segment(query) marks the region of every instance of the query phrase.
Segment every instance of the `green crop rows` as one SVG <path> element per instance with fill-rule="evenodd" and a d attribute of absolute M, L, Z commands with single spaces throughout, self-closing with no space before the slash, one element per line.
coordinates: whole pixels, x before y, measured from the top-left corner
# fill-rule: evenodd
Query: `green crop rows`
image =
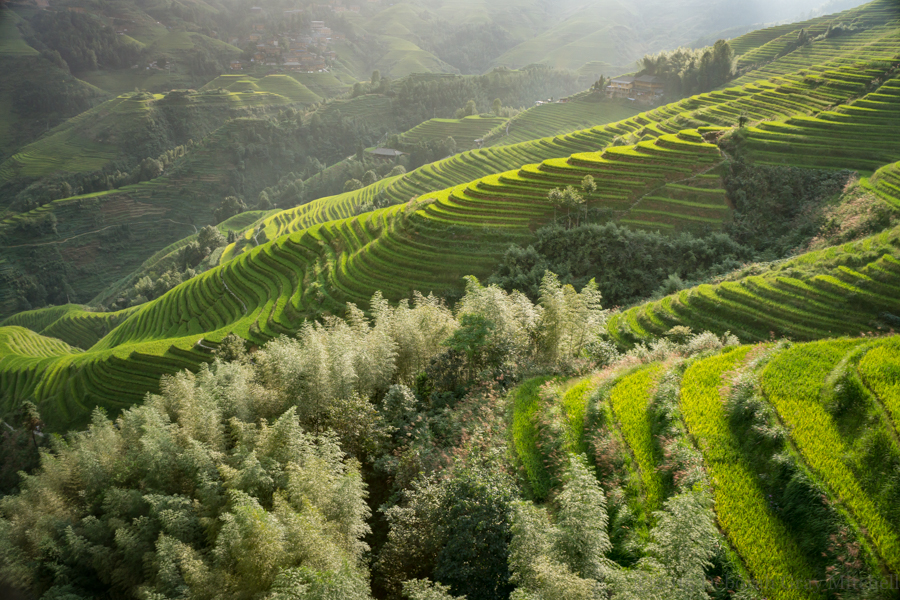
<path fill-rule="evenodd" d="M 900 344 L 898 338 L 891 338 L 887 342 L 868 351 L 860 362 L 858 367 L 860 375 L 884 405 L 893 423 L 894 428 L 900 435 Z"/>
<path fill-rule="evenodd" d="M 860 333 L 887 327 L 879 324 L 879 317 L 885 313 L 900 315 L 900 229 L 896 228 L 865 240 L 806 254 L 770 268 L 768 272 L 714 285 L 704 285 L 677 293 L 660 300 L 635 307 L 613 316 L 608 325 L 609 333 L 623 344 L 660 335 L 677 325 L 686 325 L 698 330 L 706 329 L 722 333 L 730 331 L 745 341 L 765 340 L 775 336 L 788 336 L 794 339 L 809 340 Z"/>
<path fill-rule="evenodd" d="M 549 489 L 550 481 L 538 446 L 539 442 L 537 431 L 534 421 L 537 416 L 540 405 L 539 391 L 542 385 L 546 382 L 547 378 L 542 377 L 527 381 L 517 387 L 511 396 L 513 415 L 511 434 L 516 454 L 525 472 L 526 477 L 534 494 L 538 497 L 544 497 Z"/>
<path fill-rule="evenodd" d="M 845 355 L 860 344 L 860 340 L 837 340 L 812 343 L 792 348 L 777 356 L 763 371 L 762 388 L 769 400 L 776 409 L 804 458 L 813 470 L 826 481 L 836 497 L 845 504 L 871 538 L 882 560 L 895 573 L 900 567 L 900 533 L 896 523 L 889 522 L 883 515 L 885 508 L 871 498 L 865 491 L 858 478 L 858 466 L 849 458 L 851 441 L 843 438 L 832 417 L 822 404 L 820 393 L 827 376 Z"/>
<path fill-rule="evenodd" d="M 805 23 L 774 27 L 750 33 L 730 42 L 738 55 L 737 68 L 754 66 L 758 67 L 736 80 L 738 84 L 787 74 L 802 69 L 807 72 L 818 69 L 823 63 L 834 62 L 848 65 L 875 59 L 891 60 L 896 57 L 896 51 L 891 43 L 890 36 L 896 37 L 897 23 L 900 19 L 900 7 L 892 0 L 878 0 L 837 14 L 817 18 Z M 853 27 L 854 31 L 838 36 L 818 40 L 782 55 L 797 39 L 800 28 L 805 28 L 810 38 L 826 33 L 829 26 L 839 24 Z"/>
<path fill-rule="evenodd" d="M 619 423 L 623 436 L 635 458 L 639 470 L 645 496 L 645 504 L 648 511 L 659 510 L 663 499 L 663 490 L 660 476 L 656 468 L 658 460 L 653 448 L 652 429 L 648 412 L 648 405 L 653 396 L 653 391 L 663 370 L 663 365 L 655 364 L 624 377 L 610 392 L 610 402 L 615 416 Z"/>
<path fill-rule="evenodd" d="M 50 339 L 60 340 L 69 346 L 87 350 L 135 311 L 137 306 L 113 313 L 88 311 L 77 305 L 64 305 L 19 313 L 0 322 L 0 327 L 25 327 Z"/>
<path fill-rule="evenodd" d="M 778 583 L 814 579 L 804 558 L 785 527 L 769 507 L 753 472 L 741 457 L 723 409 L 720 389 L 727 383 L 726 373 L 740 365 L 751 348 L 745 347 L 735 351 L 696 362 L 687 369 L 682 381 L 681 404 L 687 429 L 704 456 L 704 461 L 712 483 L 718 519 L 735 548 L 754 577 L 763 584 L 769 583 L 772 587 L 761 586 L 763 592 L 774 598 L 809 598 L 808 592 Z"/>
<path fill-rule="evenodd" d="M 872 176 L 861 180 L 862 185 L 871 191 L 886 202 L 900 209 L 900 163 L 894 163 L 885 166 L 876 171 Z"/>
<path fill-rule="evenodd" d="M 822 111 L 815 117 L 793 117 L 783 121 L 767 122 L 748 128 L 746 144 L 753 158 L 758 161 L 779 164 L 787 163 L 801 166 L 845 168 L 873 171 L 886 164 L 900 159 L 900 147 L 896 142 L 900 133 L 900 78 L 892 78 L 875 91 L 850 104 L 841 105 L 833 110 Z M 848 86 L 861 90 L 879 77 L 879 72 L 862 72 L 862 81 L 848 82 Z M 833 77 L 839 75 L 837 71 L 825 73 Z"/>
<path fill-rule="evenodd" d="M 78 351 L 72 348 L 60 340 L 39 335 L 30 330 L 20 326 L 4 326 L 0 331 L 0 362 L 15 360 L 22 357 L 48 358 L 72 354 Z"/>
<path fill-rule="evenodd" d="M 476 145 L 475 140 L 484 138 L 492 129 L 503 123 L 504 119 L 473 116 L 460 119 L 431 119 L 424 122 L 403 134 L 400 139 L 404 142 L 412 144 L 444 139 L 450 137 L 455 141 L 458 149 L 470 149 Z"/>
<path fill-rule="evenodd" d="M 142 127 L 157 118 L 167 105 L 201 110 L 217 118 L 209 119 L 210 133 L 229 118 L 244 113 L 246 109 L 278 107 L 298 102 L 309 103 L 317 101 L 318 97 L 292 78 L 282 75 L 271 75 L 258 80 L 247 78 L 232 80 L 224 76 L 213 81 L 223 80 L 238 89 L 221 93 L 161 94 L 123 94 L 68 120 L 35 142 L 26 146 L 0 164 L 0 185 L 17 177 L 34 178 L 46 176 L 59 171 L 74 172 L 90 172 L 100 169 L 120 156 L 121 150 L 117 144 L 127 144 L 136 136 L 142 135 Z"/>
<path fill-rule="evenodd" d="M 322 98 L 291 76 L 282 74 L 272 74 L 258 79 L 247 75 L 226 74 L 220 76 L 203 86 L 202 90 L 214 90 L 220 88 L 234 93 L 265 92 L 282 96 L 293 102 L 311 104 L 320 101 Z"/>
<path fill-rule="evenodd" d="M 505 120 L 495 129 L 490 138 L 489 145 L 494 146 L 514 144 L 546 137 L 561 135 L 626 119 L 640 112 L 640 108 L 633 103 L 589 101 L 590 95 L 576 97 L 565 103 L 558 102 L 545 104 L 528 109 L 509 120 L 508 134 Z"/>
<path fill-rule="evenodd" d="M 9 55 L 36 55 L 39 53 L 24 41 L 17 27 L 17 23 L 23 20 L 14 11 L 6 9 L 0 12 L 0 55 L 4 54 Z"/>
<path fill-rule="evenodd" d="M 881 462 L 865 453 L 864 446 L 826 411 L 827 385 L 836 386 L 836 394 L 844 391 L 839 374 L 859 372 L 881 402 L 900 388 L 899 337 L 893 336 L 875 339 L 835 340 L 777 347 L 760 345 L 731 348 L 710 356 L 691 359 L 680 381 L 680 412 L 675 418 L 683 419 L 690 440 L 700 452 L 714 499 L 717 519 L 743 566 L 765 597 L 775 599 L 826 598 L 828 568 L 820 562 L 820 548 L 804 549 L 790 514 L 764 491 L 766 487 L 736 436 L 728 406 L 732 381 L 755 370 L 758 399 L 769 402 L 793 443 L 791 453 L 835 507 L 838 517 L 861 543 L 860 558 L 874 571 L 896 572 L 896 523 L 882 517 L 894 500 L 883 492 L 891 487 L 884 477 L 860 478 L 867 461 Z M 512 444 L 527 477 L 541 498 L 552 488 L 552 454 L 561 449 L 573 450 L 570 435 L 590 422 L 574 400 L 592 389 L 606 389 L 610 411 L 607 424 L 620 431 L 638 468 L 644 491 L 643 508 L 650 510 L 662 501 L 651 482 L 667 459 L 654 455 L 654 435 L 647 413 L 659 378 L 670 363 L 655 362 L 626 371 L 614 368 L 584 379 L 556 380 L 552 389 L 539 390 L 544 379 L 530 380 L 510 394 L 513 414 Z M 884 433 L 888 423 L 877 419 L 879 403 L 856 402 L 842 411 L 843 419 Z M 895 459 L 900 451 L 892 432 L 884 435 Z M 634 476 L 628 459 L 617 468 Z"/>

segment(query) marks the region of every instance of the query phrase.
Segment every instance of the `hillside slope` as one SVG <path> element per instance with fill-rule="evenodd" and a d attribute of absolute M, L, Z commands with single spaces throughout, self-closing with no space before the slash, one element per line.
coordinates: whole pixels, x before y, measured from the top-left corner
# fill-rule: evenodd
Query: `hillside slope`
<path fill-rule="evenodd" d="M 460 203 L 455 194 L 470 194 L 467 189 L 452 189 L 424 202 L 416 202 L 306 229 L 264 245 L 183 284 L 161 298 L 142 306 L 85 353 L 48 360 L 35 357 L 0 372 L 5 406 L 24 396 L 38 399 L 49 422 L 62 424 L 87 418 L 88 407 L 96 402 L 115 410 L 123 402 L 137 402 L 145 390 L 156 389 L 155 376 L 175 369 L 197 366 L 226 334 L 234 332 L 258 344 L 297 328 L 305 317 L 341 309 L 345 300 L 364 304 L 377 289 L 389 298 L 402 299 L 415 290 L 445 293 L 458 287 L 463 275 L 490 272 L 496 258 L 510 242 L 529 238 L 529 223 L 548 217 L 551 209 L 540 199 L 495 200 L 488 194 L 469 196 Z M 783 301 L 790 322 L 806 319 L 787 332 L 809 338 L 870 330 L 885 314 L 900 314 L 900 296 L 885 293 L 898 285 L 898 229 L 834 250 L 815 253 L 796 259 L 805 271 L 790 270 L 800 286 L 826 285 L 817 301 L 798 309 Z M 753 310 L 737 314 L 739 327 L 729 327 L 708 317 L 678 322 L 696 327 L 729 329 L 750 340 L 768 336 L 752 327 Z M 693 147 L 690 165 L 705 155 L 708 165 L 720 160 L 714 145 L 682 140 L 680 152 L 657 146 L 663 156 L 671 151 L 673 160 Z M 649 163 L 627 161 L 639 148 L 625 148 L 624 160 L 605 158 L 593 168 L 648 170 Z M 679 162 L 660 163 L 657 155 L 650 155 L 655 177 L 685 178 Z M 834 316 L 852 302 L 855 317 L 833 325 Z M 844 276 L 872 278 L 863 288 L 841 282 Z M 610 334 L 622 340 L 618 323 L 629 320 L 628 314 L 610 321 Z M 858 276 L 844 265 L 874 263 Z M 776 323 L 776 313 L 769 307 L 765 322 Z M 729 302 L 721 301 L 719 311 L 733 310 Z M 611 196 L 600 202 L 616 202 Z"/>
<path fill-rule="evenodd" d="M 795 115 L 812 116 L 866 92 L 882 74 L 892 72 L 892 66 L 900 55 L 900 37 L 897 32 L 900 17 L 894 21 L 864 30 L 856 37 L 843 37 L 838 55 L 820 63 L 807 58 L 798 64 L 792 52 L 766 65 L 786 72 L 770 81 L 759 81 L 695 96 L 641 113 L 629 119 L 556 137 L 505 145 L 506 137 L 492 138 L 493 147 L 463 153 L 428 165 L 395 179 L 382 181 L 358 191 L 320 199 L 269 218 L 265 228 L 266 240 L 325 221 L 351 216 L 378 198 L 383 202 L 394 204 L 494 173 L 521 168 L 530 163 L 566 157 L 575 152 L 594 152 L 605 147 L 619 137 L 648 140 L 664 134 L 672 134 L 688 128 L 734 126 L 743 114 L 752 124 L 772 120 L 779 122 Z M 610 115 L 606 103 L 578 102 L 549 106 L 545 113 L 559 112 L 564 115 L 578 115 L 583 106 L 598 106 L 595 119 Z M 249 231 L 245 238 L 223 255 L 226 259 L 253 245 Z M 545 107 L 523 112 L 521 126 L 511 125 L 511 138 L 521 129 L 529 126 L 531 112 Z M 860 63 L 870 64 L 876 71 L 859 74 Z M 880 12 L 884 2 L 875 2 L 868 6 Z M 862 130 L 878 139 L 878 131 L 867 128 Z M 869 170 L 875 165 L 870 162 L 859 167 Z M 892 160 L 881 156 L 879 166 Z"/>
<path fill-rule="evenodd" d="M 234 90 L 212 89 L 197 93 L 175 91 L 165 94 L 128 93 L 108 101 L 65 122 L 35 142 L 24 147 L 0 165 L 0 190 L 5 201 L 2 208 L 9 212 L 16 194 L 29 184 L 43 179 L 60 178 L 70 174 L 92 174 L 102 171 L 108 175 L 113 165 L 126 172 L 147 157 L 155 157 L 190 140 L 199 141 L 231 119 L 255 113 L 265 114 L 295 102 L 313 102 L 319 99 L 292 79 L 285 76 L 272 76 L 261 80 L 259 86 L 251 79 L 243 79 L 229 84 Z M 40 189 L 26 195 L 39 200 Z M 291 82 L 288 86 L 280 81 Z"/>
<path fill-rule="evenodd" d="M 895 469 L 900 465 L 900 447 L 897 442 L 897 336 L 869 339 L 836 339 L 804 344 L 777 343 L 715 349 L 721 342 L 698 335 L 680 346 L 661 348 L 655 355 L 628 361 L 586 378 L 544 386 L 539 396 L 525 385 L 514 392 L 512 444 L 523 474 L 538 499 L 547 482 L 559 480 L 562 454 L 585 452 L 604 486 L 624 485 L 625 495 L 614 502 L 629 509 L 611 518 L 630 519 L 628 528 L 646 528 L 650 513 L 688 481 L 711 490 L 715 514 L 741 575 L 734 579 L 751 581 L 766 598 L 800 600 L 829 597 L 828 576 L 840 560 L 839 538 L 854 545 L 858 572 L 876 577 L 897 573 L 900 566 L 900 536 Z"/>
<path fill-rule="evenodd" d="M 487 276 L 510 243 L 529 243 L 535 229 L 551 219 L 555 209 L 545 201 L 549 188 L 579 183 L 586 174 L 594 176 L 599 188 L 589 199 L 590 206 L 609 209 L 618 221 L 640 227 L 680 229 L 721 226 L 729 216 L 717 169 L 727 158 L 713 141 L 728 133 L 732 151 L 757 154 L 757 130 L 725 131 L 743 112 L 772 128 L 796 128 L 796 119 L 813 124 L 839 123 L 836 136 L 852 130 L 855 150 L 848 165 L 863 169 L 900 159 L 900 146 L 885 139 L 883 127 L 897 122 L 900 92 L 891 58 L 900 55 L 896 32 L 882 26 L 879 47 L 862 46 L 859 59 L 869 61 L 865 67 L 817 63 L 773 81 L 759 82 L 691 98 L 615 124 L 547 140 L 470 152 L 430 167 L 458 169 L 444 188 L 411 195 L 400 184 L 416 174 L 383 180 L 367 190 L 318 201 L 268 219 L 256 243 L 249 238 L 231 250 L 227 262 L 182 284 L 136 310 L 85 352 L 49 358 L 36 354 L 0 371 L 0 393 L 5 411 L 26 397 L 38 400 L 48 421 L 56 426 L 84 421 L 95 403 L 114 409 L 140 400 L 145 391 L 156 389 L 158 375 L 182 368 L 196 368 L 228 333 L 235 333 L 257 344 L 297 329 L 307 318 L 342 312 L 347 301 L 366 306 L 374 292 L 398 302 L 416 291 L 455 298 L 465 275 Z M 859 333 L 886 326 L 899 313 L 897 228 L 857 243 L 804 255 L 760 278 L 751 277 L 716 287 L 715 313 L 704 307 L 683 320 L 660 318 L 655 334 L 665 333 L 674 323 L 732 332 L 747 340 L 765 339 L 773 331 L 804 339 Z M 634 313 L 656 309 L 657 302 L 620 315 L 610 322 L 610 334 L 624 346 L 648 337 Z M 355 215 L 360 202 L 380 192 L 399 194 L 399 204 Z M 866 184 L 890 196 L 895 166 L 867 178 Z M 800 308 L 791 292 L 777 288 L 786 275 L 789 285 L 809 291 Z M 808 164 L 808 154 L 782 152 L 784 163 Z M 537 164 L 529 164 L 527 152 L 559 153 Z M 682 292 L 700 300 L 711 297 L 709 286 Z M 637 143 L 608 146 L 614 137 L 632 135 Z M 504 173 L 502 161 L 492 155 L 526 165 Z M 743 289 L 765 290 L 759 305 Z M 840 319 L 847 306 L 854 306 L 853 319 Z M 479 168 L 497 172 L 478 179 Z M 53 323 L 41 322 L 43 332 L 52 332 Z M 848 103 L 831 111 L 837 100 Z"/>

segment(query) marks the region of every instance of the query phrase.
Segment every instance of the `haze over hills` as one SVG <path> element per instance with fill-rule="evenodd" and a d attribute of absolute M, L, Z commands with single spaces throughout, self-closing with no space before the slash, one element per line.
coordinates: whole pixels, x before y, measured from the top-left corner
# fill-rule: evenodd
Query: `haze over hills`
<path fill-rule="evenodd" d="M 49 7 L 13 2 L 0 9 L 0 65 L 16 66 L 21 80 L 0 82 L 0 144 L 0 496 L 0 582 L 42 598 L 499 600 L 660 598 L 667 600 L 896 600 L 900 561 L 900 50 L 900 5 L 894 0 L 773 2 L 456 0 L 239 5 L 224 1 L 161 4 L 51 0 Z"/>

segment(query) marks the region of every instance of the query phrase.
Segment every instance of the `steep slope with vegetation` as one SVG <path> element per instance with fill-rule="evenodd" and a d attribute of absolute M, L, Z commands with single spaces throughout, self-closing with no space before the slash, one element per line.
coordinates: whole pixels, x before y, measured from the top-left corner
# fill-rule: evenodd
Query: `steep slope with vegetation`
<path fill-rule="evenodd" d="M 422 598 L 416 590 L 505 599 L 513 589 L 589 599 L 601 580 L 609 597 L 626 599 L 653 585 L 680 598 L 740 595 L 778 600 L 836 598 L 878 588 L 887 600 L 897 561 L 900 450 L 893 416 L 897 336 L 741 346 L 735 337 L 679 332 L 619 355 L 592 336 L 606 317 L 592 288 L 578 294 L 548 277 L 542 286 L 540 305 L 471 280 L 455 314 L 431 298 L 394 308 L 376 296 L 371 320 L 357 311 L 271 342 L 250 356 L 235 338 L 224 341 L 213 364 L 163 380 L 160 393 L 123 412 L 115 423 L 96 411 L 89 428 L 45 456 L 42 468 L 3 502 L 0 514 L 4 577 L 38 592 L 63 589 L 71 595 L 178 587 L 200 597 L 215 586 L 216 596 L 239 597 L 244 590 L 316 590 L 346 598 L 369 598 L 367 574 L 359 561 L 371 521 L 363 480 L 380 481 L 373 491 L 384 512 L 384 534 L 374 544 L 373 582 L 382 596 Z M 75 550 L 87 547 L 115 562 L 115 571 Z M 12 327 L 6 345 L 29 345 Z M 105 532 L 132 532 L 130 544 Z M 192 571 L 165 568 L 191 559 Z M 264 563 L 248 559 L 266 547 Z M 39 531 L 43 544 L 27 543 Z M 68 350 L 46 347 L 47 356 Z M 551 374 L 514 383 L 540 372 Z"/>
<path fill-rule="evenodd" d="M 200 138 L 149 157 L 128 156 L 115 140 L 137 130 L 111 124 L 103 110 L 89 111 L 4 163 L 0 175 L 43 177 L 10 200 L 0 233 L 0 594 L 18 590 L 43 599 L 324 600 L 897 600 L 900 563 L 900 279 L 900 11 L 893 0 L 876 0 L 858 9 L 748 34 L 735 40 L 740 71 L 727 70 L 731 45 L 645 56 L 641 67 L 665 79 L 666 95 L 711 89 L 736 74 L 739 81 L 644 111 L 603 98 L 604 80 L 563 102 L 517 111 L 510 101 L 574 78 L 539 66 L 472 77 L 429 73 L 392 82 L 376 73 L 341 100 L 295 77 L 252 72 L 219 76 L 198 92 L 123 95 L 101 106 L 126 106 L 171 138 L 192 104 L 219 100 Z M 569 32 L 563 43 L 543 48 L 549 61 L 609 38 L 579 34 L 599 7 L 622 16 L 640 5 L 601 1 L 582 6 L 583 20 L 564 1 L 544 23 L 534 19 L 547 5 L 516 0 L 374 3 L 345 2 L 283 13 L 291 27 L 334 15 L 356 69 L 368 59 L 400 69 L 484 64 L 528 35 L 545 45 L 541 31 Z M 190 5 L 118 7 L 136 38 L 99 27 L 107 12 L 25 10 L 28 26 L 0 47 L 22 52 L 25 38 L 44 35 L 42 52 L 97 76 L 118 78 L 117 47 L 183 50 L 200 61 L 220 32 L 277 29 L 282 7 L 266 3 L 246 13 L 213 0 Z M 641 2 L 659 11 L 643 22 L 646 45 L 668 36 L 655 28 L 683 10 L 683 33 L 701 37 L 690 0 Z M 707 21 L 723 28 L 737 24 L 723 0 Z M 373 149 L 386 145 L 409 153 L 391 161 Z M 72 23 L 88 25 L 94 40 L 82 45 Z M 126 173 L 103 172 L 132 160 Z"/>
<path fill-rule="evenodd" d="M 878 146 L 879 128 L 866 126 L 874 118 L 890 121 L 894 103 L 876 100 L 895 96 L 893 79 L 879 86 L 879 77 L 891 76 L 892 63 L 870 62 L 872 82 L 848 87 L 840 69 L 821 65 L 822 80 L 814 83 L 788 79 L 778 87 L 757 85 L 694 97 L 647 113 L 656 123 L 640 115 L 622 125 L 587 131 L 555 140 L 561 149 L 572 141 L 587 146 L 634 130 L 649 138 L 632 146 L 611 145 L 601 152 L 581 152 L 425 195 L 408 202 L 339 220 L 303 227 L 303 221 L 280 214 L 262 224 L 241 254 L 226 249 L 227 262 L 184 283 L 136 311 L 82 355 L 4 373 L 8 402 L 32 395 L 58 419 L 73 418 L 84 409 L 69 405 L 72 395 L 86 402 L 120 402 L 123 396 L 137 400 L 146 388 L 123 385 L 133 363 L 153 375 L 208 360 L 208 351 L 232 332 L 258 343 L 295 330 L 307 318 L 327 312 L 342 312 L 347 301 L 365 306 L 376 290 L 391 300 L 407 299 L 414 290 L 456 299 L 463 275 L 489 276 L 511 243 L 526 246 L 534 240 L 533 230 L 555 218 L 570 227 L 584 217 L 579 209 L 557 208 L 546 200 L 549 191 L 569 185 L 581 186 L 590 174 L 595 185 L 583 189 L 590 207 L 631 226 L 680 229 L 730 227 L 730 208 L 720 192 L 725 156 L 712 141 L 725 130 L 711 126 L 677 131 L 678 124 L 707 120 L 724 124 L 751 109 L 754 116 L 817 113 L 840 93 L 850 98 L 873 85 L 876 91 L 858 102 L 866 103 L 865 116 L 856 121 L 855 102 L 839 113 L 846 124 L 859 123 L 857 142 L 879 152 L 873 160 L 887 160 L 898 150 L 889 144 Z M 844 250 L 845 261 L 832 262 L 833 250 L 823 250 L 794 260 L 806 270 L 788 264 L 772 269 L 771 281 L 783 281 L 782 272 L 795 279 L 784 284 L 815 288 L 816 302 L 800 308 L 790 304 L 790 292 L 766 291 L 760 302 L 776 294 L 784 315 L 754 306 L 756 290 L 770 289 L 765 276 L 681 292 L 684 301 L 672 314 L 716 294 L 691 318 L 648 316 L 654 335 L 680 324 L 736 333 L 745 340 L 765 339 L 774 331 L 809 339 L 888 326 L 897 313 L 890 263 L 897 258 L 893 230 Z M 649 335 L 636 320 L 635 311 L 657 314 L 656 306 L 672 307 L 671 299 L 624 313 L 611 321 L 610 334 L 624 346 Z M 739 131 L 723 138 L 726 151 L 753 156 L 752 132 Z M 300 215 L 342 208 L 332 198 L 302 207 Z M 856 303 L 855 318 L 840 320 L 837 316 L 850 303 Z M 743 217 L 735 223 L 753 231 L 753 221 Z M 380 181 L 377 190 L 408 178 Z M 711 317 L 709 302 L 726 317 Z M 760 98 L 789 100 L 780 104 L 760 102 Z M 678 112 L 679 107 L 692 107 L 693 113 Z M 480 154 L 518 148 L 514 145 Z"/>
<path fill-rule="evenodd" d="M 323 171 L 396 129 L 412 127 L 432 113 L 450 114 L 469 97 L 485 103 L 498 94 L 505 103 L 524 102 L 549 90 L 574 86 L 574 76 L 546 69 L 497 72 L 482 77 L 416 76 L 392 83 L 385 81 L 353 98 L 328 102 L 304 113 L 304 104 L 320 98 L 287 75 L 249 76 L 220 76 L 199 91 L 178 90 L 163 94 L 129 93 L 110 101 L 67 122 L 0 165 L 8 211 L 1 225 L 8 244 L 3 253 L 14 289 L 3 301 L 3 312 L 52 304 L 91 301 L 100 291 L 131 273 L 136 275 L 124 287 L 132 286 L 141 276 L 135 269 L 158 251 L 205 226 L 219 222 L 223 202 L 245 207 L 255 202 L 263 211 L 272 205 L 293 206 L 315 196 L 332 175 Z M 354 163 L 364 171 L 382 169 L 375 158 Z M 259 201 L 260 192 L 282 182 L 271 200 Z M 102 302 L 110 306 L 124 290 L 109 290 Z M 127 239 L 128 251 L 115 255 L 107 254 Z M 182 262 L 181 270 L 196 267 L 197 260 Z M 305 189 L 302 180 L 320 176 Z"/>

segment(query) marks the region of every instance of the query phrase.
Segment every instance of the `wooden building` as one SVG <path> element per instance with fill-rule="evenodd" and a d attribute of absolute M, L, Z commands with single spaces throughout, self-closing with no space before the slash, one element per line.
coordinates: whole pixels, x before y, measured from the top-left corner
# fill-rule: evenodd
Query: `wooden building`
<path fill-rule="evenodd" d="M 635 96 L 636 101 L 646 104 L 653 104 L 662 100 L 665 88 L 665 84 L 662 78 L 655 76 L 644 75 L 635 78 L 633 83 Z"/>
<path fill-rule="evenodd" d="M 607 96 L 611 98 L 629 98 L 633 97 L 635 80 L 635 76 L 622 76 L 610 80 L 606 90 Z"/>

